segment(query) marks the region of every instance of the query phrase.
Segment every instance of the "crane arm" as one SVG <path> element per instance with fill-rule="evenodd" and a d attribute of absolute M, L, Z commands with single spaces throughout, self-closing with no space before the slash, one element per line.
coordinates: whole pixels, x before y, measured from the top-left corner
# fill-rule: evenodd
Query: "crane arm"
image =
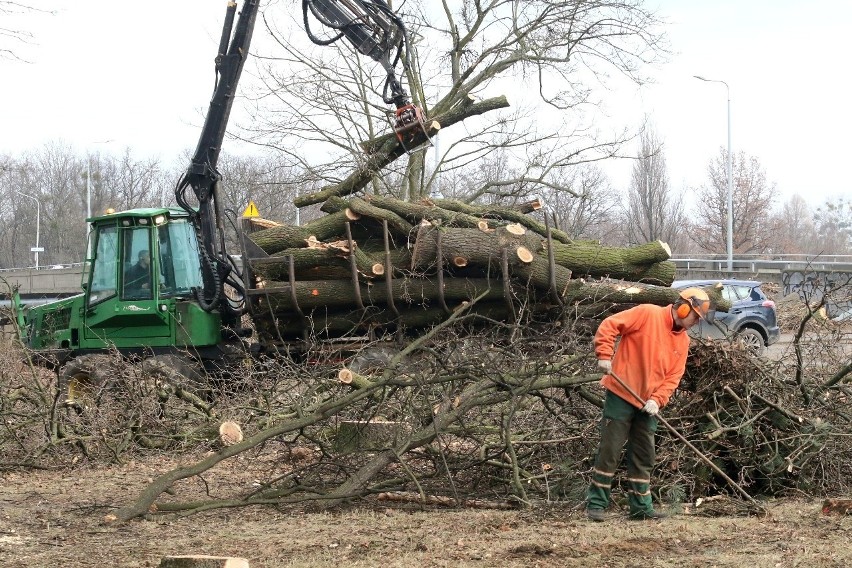
<path fill-rule="evenodd" d="M 395 68 L 406 48 L 407 35 L 404 24 L 401 19 L 387 4 L 384 0 L 303 0 L 303 13 L 305 29 L 310 39 L 318 45 L 328 45 L 342 38 L 347 39 L 358 52 L 381 64 L 387 74 L 383 98 L 385 104 L 394 104 L 398 108 L 409 104 L 408 95 L 397 78 Z M 321 24 L 334 30 L 337 34 L 327 39 L 322 39 L 315 35 L 311 29 L 309 13 Z"/>
<path fill-rule="evenodd" d="M 226 253 L 223 221 L 224 213 L 219 188 L 220 174 L 216 168 L 241 73 L 248 53 L 260 0 L 244 0 L 235 29 L 234 24 L 237 7 L 236 2 L 229 0 L 215 64 L 216 81 L 213 94 L 198 143 L 188 169 L 179 182 L 175 191 L 177 203 L 188 212 L 198 235 L 200 255 L 205 288 L 195 291 L 200 306 L 206 311 L 211 311 L 219 305 L 224 296 L 223 284 L 234 268 Z M 186 194 L 191 189 L 198 203 L 197 211 L 191 204 Z"/>
<path fill-rule="evenodd" d="M 237 19 L 237 2 L 229 0 L 215 64 L 216 79 L 214 91 L 197 146 L 188 168 L 175 189 L 176 202 L 188 213 L 197 233 L 204 282 L 203 289 L 195 291 L 200 308 L 210 312 L 220 306 L 231 307 L 225 299 L 224 286 L 225 281 L 243 295 L 241 284 L 230 274 L 238 272 L 225 249 L 224 210 L 219 187 L 221 176 L 216 168 L 241 72 L 246 60 L 259 7 L 259 0 L 244 0 Z M 345 37 L 358 52 L 380 63 L 387 74 L 383 95 L 384 103 L 396 105 L 394 129 L 401 144 L 410 139 L 409 133 L 418 127 L 423 130 L 423 117 L 420 109 L 412 105 L 394 70 L 405 54 L 407 37 L 404 24 L 384 0 L 303 0 L 304 25 L 310 39 L 320 45 L 328 45 Z M 309 13 L 322 25 L 335 31 L 331 37 L 324 40 L 313 33 L 310 26 Z M 197 209 L 193 206 L 188 193 L 191 189 L 197 203 Z M 230 309 L 232 318 L 238 314 Z"/>

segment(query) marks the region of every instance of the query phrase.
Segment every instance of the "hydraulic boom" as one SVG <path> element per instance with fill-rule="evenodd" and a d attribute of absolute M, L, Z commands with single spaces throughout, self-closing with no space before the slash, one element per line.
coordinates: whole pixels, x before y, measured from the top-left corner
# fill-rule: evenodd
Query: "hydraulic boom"
<path fill-rule="evenodd" d="M 221 175 L 216 168 L 241 72 L 247 57 L 260 0 L 244 0 L 234 29 L 237 2 L 229 1 L 216 60 L 216 81 L 213 95 L 198 144 L 188 169 L 177 185 L 175 192 L 177 202 L 189 215 L 198 235 L 204 286 L 194 291 L 199 305 L 206 312 L 219 308 L 226 323 L 235 321 L 242 308 L 234 306 L 224 292 L 225 283 L 242 296 L 245 292 L 239 269 L 228 255 L 225 246 L 224 213 L 220 191 Z M 303 0 L 304 25 L 310 39 L 320 45 L 328 45 L 344 37 L 361 53 L 380 63 L 387 74 L 382 96 L 385 103 L 394 105 L 396 109 L 392 123 L 399 141 L 405 145 L 417 127 L 425 132 L 422 111 L 412 104 L 395 71 L 396 65 L 404 58 L 407 38 L 404 23 L 383 0 Z M 334 30 L 334 35 L 324 39 L 315 35 L 310 29 L 309 12 L 323 25 Z M 191 189 L 198 204 L 196 209 L 192 204 L 187 193 Z"/>

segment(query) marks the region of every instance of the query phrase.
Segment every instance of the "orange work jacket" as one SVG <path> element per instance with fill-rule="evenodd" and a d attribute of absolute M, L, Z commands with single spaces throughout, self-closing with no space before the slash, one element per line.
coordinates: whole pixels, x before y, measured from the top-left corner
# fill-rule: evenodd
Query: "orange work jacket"
<path fill-rule="evenodd" d="M 601 322 L 594 339 L 595 352 L 598 359 L 611 359 L 613 371 L 644 400 L 654 399 L 661 408 L 667 404 L 672 394 L 678 386 L 685 369 L 689 345 L 689 337 L 684 329 L 673 331 L 672 305 L 662 307 L 649 304 L 642 304 L 608 317 Z M 607 374 L 602 379 L 601 383 L 604 387 L 638 408 L 643 405 L 611 376 Z M 617 351 L 615 345 L 619 337 Z"/>

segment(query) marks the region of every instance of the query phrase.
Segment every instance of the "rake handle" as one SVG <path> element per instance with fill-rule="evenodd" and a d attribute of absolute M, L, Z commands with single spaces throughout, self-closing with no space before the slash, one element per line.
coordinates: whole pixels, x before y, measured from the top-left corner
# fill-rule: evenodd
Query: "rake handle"
<path fill-rule="evenodd" d="M 659 414 L 655 417 L 676 437 L 688 447 L 704 462 L 715 472 L 721 476 L 728 484 L 739 492 L 748 501 L 763 511 L 763 507 L 738 484 L 723 471 L 696 447 L 690 442 L 673 426 L 661 416 Z M 645 401 L 629 386 L 616 374 L 611 369 L 609 374 L 643 406 L 645 405 Z"/>

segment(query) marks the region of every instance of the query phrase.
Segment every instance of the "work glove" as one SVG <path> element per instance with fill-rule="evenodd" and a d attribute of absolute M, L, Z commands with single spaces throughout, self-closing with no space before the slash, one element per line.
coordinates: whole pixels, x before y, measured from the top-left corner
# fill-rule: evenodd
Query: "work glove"
<path fill-rule="evenodd" d="M 610 373 L 612 369 L 612 364 L 611 360 L 603 359 L 599 359 L 597 362 L 599 369 L 606 373 Z"/>
<path fill-rule="evenodd" d="M 658 414 L 659 410 L 659 406 L 657 402 L 652 399 L 648 399 L 644 406 L 643 406 L 642 410 L 648 414 L 654 416 Z"/>

